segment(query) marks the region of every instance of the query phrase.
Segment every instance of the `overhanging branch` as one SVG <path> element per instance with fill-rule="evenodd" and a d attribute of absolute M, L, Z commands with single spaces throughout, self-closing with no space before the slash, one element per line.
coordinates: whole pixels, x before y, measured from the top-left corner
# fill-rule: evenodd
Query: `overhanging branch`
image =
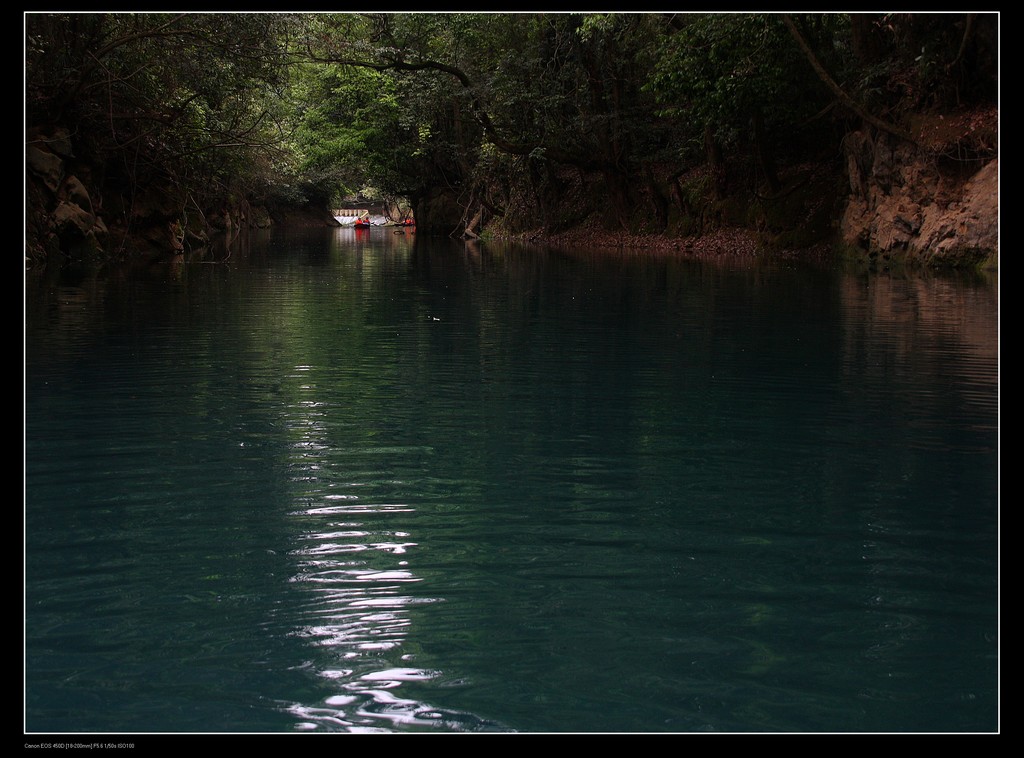
<path fill-rule="evenodd" d="M 307 56 L 315 62 L 366 68 L 380 72 L 389 71 L 435 71 L 452 76 L 469 95 L 472 114 L 491 142 L 497 149 L 507 154 L 525 157 L 532 155 L 541 147 L 545 157 L 554 162 L 594 171 L 615 171 L 616 167 L 610 162 L 580 157 L 553 146 L 546 146 L 539 142 L 517 143 L 503 137 L 489 115 L 478 94 L 478 90 L 471 78 L 461 69 L 439 61 L 427 60 L 411 62 L 396 56 L 384 61 L 374 61 L 366 59 L 317 54 L 307 47 Z"/>
<path fill-rule="evenodd" d="M 792 36 L 821 81 L 832 91 L 840 102 L 865 121 L 885 132 L 907 141 L 915 142 L 911 135 L 895 125 L 878 118 L 871 114 L 862 107 L 840 87 L 828 73 L 806 41 L 792 18 L 789 14 L 782 14 L 782 18 Z"/>

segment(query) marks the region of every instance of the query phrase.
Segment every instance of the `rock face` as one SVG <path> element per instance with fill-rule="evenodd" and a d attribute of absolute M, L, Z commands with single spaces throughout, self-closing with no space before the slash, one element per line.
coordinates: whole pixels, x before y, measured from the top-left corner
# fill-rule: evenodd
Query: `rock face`
<path fill-rule="evenodd" d="M 309 206 L 278 208 L 274 214 L 264 206 L 251 205 L 246 199 L 226 201 L 213 208 L 198 208 L 188 193 L 166 184 L 143 182 L 128 192 L 108 180 L 106 187 L 98 177 L 97 158 L 90 161 L 74 153 L 69 129 L 55 127 L 27 129 L 25 154 L 26 204 L 26 228 L 25 251 L 27 265 L 43 265 L 51 258 L 58 261 L 121 258 L 160 258 L 209 248 L 215 238 L 233 241 L 242 230 L 269 226 L 273 223 L 324 226 L 339 225 L 327 209 Z"/>
<path fill-rule="evenodd" d="M 31 133 L 26 148 L 27 209 L 29 216 L 27 226 L 33 245 L 27 245 L 26 257 L 41 256 L 57 250 L 92 251 L 101 250 L 108 233 L 106 226 L 96 214 L 89 191 L 78 177 L 68 171 L 68 159 L 74 159 L 67 130 L 57 129 L 49 132 L 36 131 Z"/>
<path fill-rule="evenodd" d="M 460 234 L 466 226 L 466 222 L 463 218 L 463 205 L 456 193 L 440 188 L 435 188 L 416 196 L 410 198 L 417 224 L 417 235 L 441 235 L 448 236 Z"/>
<path fill-rule="evenodd" d="M 118 194 L 114 194 L 104 206 L 102 189 L 96 185 L 93 177 L 95 165 L 75 154 L 67 128 L 34 128 L 27 131 L 26 157 L 26 263 L 43 263 L 52 256 L 66 260 L 104 259 L 112 256 L 129 238 L 123 224 L 126 218 L 137 234 L 130 241 L 138 248 L 146 244 L 162 252 L 180 252 L 185 234 L 178 219 L 179 214 L 173 204 L 168 203 L 168 193 L 155 190 L 150 194 L 170 208 L 153 208 L 149 198 L 141 196 L 134 200 L 131 212 L 118 207 Z M 121 228 L 107 223 L 119 220 Z"/>
<path fill-rule="evenodd" d="M 907 259 L 937 265 L 975 265 L 986 262 L 994 266 L 998 256 L 998 159 L 993 159 L 978 167 L 976 163 L 946 161 L 909 143 L 896 141 L 885 134 L 874 139 L 863 132 L 854 132 L 846 139 L 845 146 L 851 195 L 840 223 L 841 242 L 874 257 Z"/>

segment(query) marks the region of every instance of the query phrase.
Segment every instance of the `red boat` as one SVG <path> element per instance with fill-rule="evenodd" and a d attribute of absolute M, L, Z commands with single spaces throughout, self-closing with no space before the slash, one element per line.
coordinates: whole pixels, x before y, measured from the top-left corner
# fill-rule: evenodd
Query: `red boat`
<path fill-rule="evenodd" d="M 353 227 L 359 229 L 368 229 L 371 225 L 369 219 L 358 219 L 353 223 Z"/>

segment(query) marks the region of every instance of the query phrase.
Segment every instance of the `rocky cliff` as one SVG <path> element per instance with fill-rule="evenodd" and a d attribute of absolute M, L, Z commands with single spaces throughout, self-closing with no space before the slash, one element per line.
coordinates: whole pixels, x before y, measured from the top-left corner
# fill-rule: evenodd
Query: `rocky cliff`
<path fill-rule="evenodd" d="M 931 146 L 902 141 L 885 134 L 872 136 L 866 132 L 853 132 L 844 141 L 851 194 L 839 224 L 840 239 L 847 247 L 869 257 L 949 266 L 966 265 L 996 266 L 998 259 L 999 227 L 998 158 L 978 156 L 977 151 L 957 149 L 958 145 L 945 145 L 940 151 Z"/>
<path fill-rule="evenodd" d="M 161 258 L 185 252 L 204 250 L 216 241 L 230 240 L 246 229 L 265 227 L 275 223 L 328 226 L 339 224 L 326 207 L 294 207 L 279 203 L 272 207 L 241 198 L 226 199 L 214 207 L 198 207 L 188 189 L 166 182 L 141 182 L 128 187 L 104 177 L 104 166 L 93 157 L 77 155 L 70 131 L 61 128 L 30 129 L 26 134 L 25 163 L 26 199 L 25 256 L 29 266 L 61 261 Z"/>

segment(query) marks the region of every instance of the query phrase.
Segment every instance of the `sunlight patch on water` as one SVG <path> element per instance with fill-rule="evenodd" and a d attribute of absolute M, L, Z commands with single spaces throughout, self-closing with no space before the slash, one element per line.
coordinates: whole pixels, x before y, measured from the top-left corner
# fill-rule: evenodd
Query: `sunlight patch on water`
<path fill-rule="evenodd" d="M 343 686 L 347 692 L 326 697 L 322 706 L 291 705 L 287 710 L 299 719 L 293 727 L 298 731 L 346 731 L 352 733 L 388 733 L 396 731 L 502 732 L 514 731 L 493 722 L 484 720 L 471 714 L 438 708 L 416 699 L 398 696 L 391 691 L 405 682 L 427 681 L 436 677 L 438 672 L 409 668 L 394 668 L 371 672 Z"/>
<path fill-rule="evenodd" d="M 413 507 L 400 503 L 382 503 L 380 504 L 356 504 L 332 506 L 318 507 L 311 508 L 302 512 L 308 515 L 330 515 L 361 512 L 368 513 L 399 512 L 414 512 Z"/>
<path fill-rule="evenodd" d="M 438 598 L 412 596 L 402 589 L 424 581 L 401 558 L 418 547 L 411 530 L 395 527 L 394 519 L 416 511 L 410 504 L 398 501 L 372 502 L 379 489 L 406 485 L 389 477 L 343 482 L 319 481 L 352 452 L 326 445 L 314 471 L 302 450 L 293 447 L 293 455 L 309 476 L 305 481 L 292 480 L 297 486 L 309 488 L 292 501 L 301 505 L 289 514 L 304 523 L 289 554 L 295 562 L 289 583 L 303 594 L 296 619 L 301 622 L 291 635 L 305 640 L 316 653 L 309 667 L 336 689 L 319 703 L 293 704 L 286 709 L 297 718 L 296 731 L 392 732 L 398 730 L 464 730 L 460 723 L 474 724 L 473 717 L 446 713 L 413 697 L 398 697 L 396 688 L 426 683 L 440 676 L 440 672 L 393 664 L 413 658 L 404 648 L 414 627 L 410 609 L 436 602 Z M 432 453 L 428 446 L 383 446 L 361 451 L 375 456 Z M 364 496 L 324 492 L 323 488 L 358 485 L 368 490 Z"/>

